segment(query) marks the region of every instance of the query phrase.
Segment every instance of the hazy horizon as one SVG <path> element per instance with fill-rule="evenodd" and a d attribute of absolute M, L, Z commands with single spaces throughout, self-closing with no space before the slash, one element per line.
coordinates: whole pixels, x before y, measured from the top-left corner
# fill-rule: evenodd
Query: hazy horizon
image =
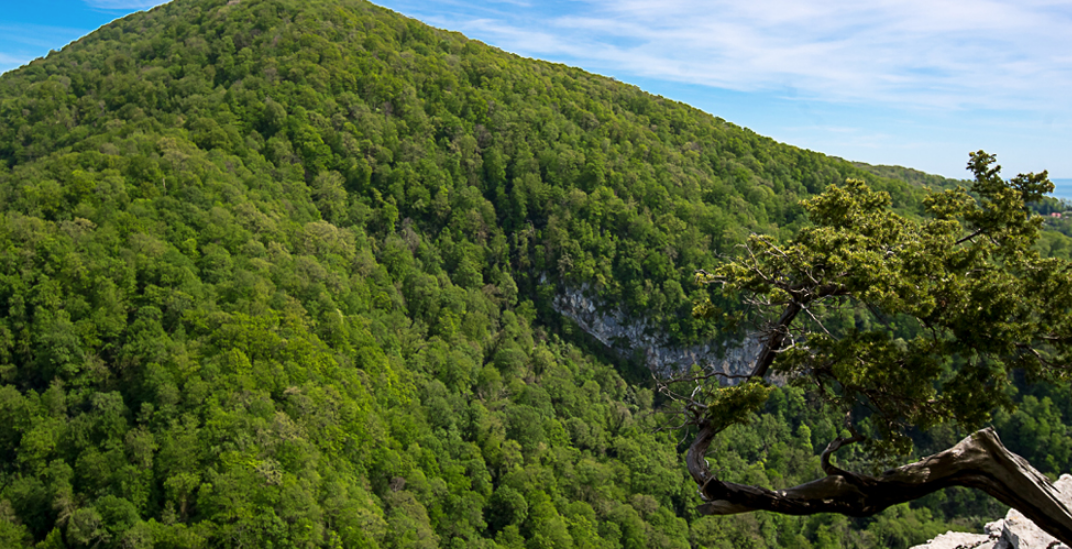
<path fill-rule="evenodd" d="M 1051 182 L 1053 182 L 1055 186 L 1055 190 L 1052 194 L 1054 197 L 1072 201 L 1072 178 L 1051 178 Z"/>

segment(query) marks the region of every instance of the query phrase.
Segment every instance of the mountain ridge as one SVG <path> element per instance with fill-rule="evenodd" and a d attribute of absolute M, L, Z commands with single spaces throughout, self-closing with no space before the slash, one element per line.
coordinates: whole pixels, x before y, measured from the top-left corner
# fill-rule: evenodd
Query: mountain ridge
<path fill-rule="evenodd" d="M 899 508 L 872 522 L 749 515 L 720 521 L 696 515 L 695 487 L 682 466 L 679 439 L 655 412 L 659 397 L 644 385 L 627 382 L 622 360 L 595 352 L 554 309 L 555 298 L 586 283 L 601 303 L 642 319 L 673 344 L 734 342 L 744 329 L 691 318 L 693 272 L 734 251 L 750 232 L 789 235 L 806 222 L 798 201 L 853 176 L 889 191 L 899 209 L 916 209 L 924 191 L 817 153 L 785 146 L 690 107 L 572 68 L 524 59 L 358 1 L 178 0 L 114 22 L 56 53 L 0 77 L 0 319 L 0 541 L 11 547 L 664 547 L 813 546 L 840 540 L 860 546 L 903 546 L 949 528 L 928 509 Z M 751 426 L 729 429 L 715 462 L 731 479 L 777 487 L 819 474 L 819 451 L 838 431 L 819 405 L 786 386 Z M 941 504 L 972 517 L 993 514 L 986 503 L 961 495 Z M 740 305 L 720 303 L 730 317 Z"/>
<path fill-rule="evenodd" d="M 684 112 L 689 112 L 691 116 L 695 115 L 707 120 L 707 127 L 704 133 L 711 137 L 718 134 L 712 134 L 709 132 L 719 132 L 718 128 L 723 125 L 734 135 L 727 144 L 736 148 L 736 154 L 732 150 L 724 151 L 730 153 L 730 155 L 719 153 L 721 159 L 733 158 L 729 155 L 742 156 L 741 160 L 745 160 L 749 163 L 747 166 L 734 162 L 724 166 L 710 165 L 699 172 L 691 174 L 686 172 L 681 172 L 679 168 L 668 170 L 672 173 L 677 172 L 672 178 L 677 179 L 694 177 L 698 176 L 705 179 L 710 180 L 712 172 L 712 168 L 726 173 L 728 177 L 722 176 L 723 183 L 730 183 L 737 188 L 724 188 L 715 192 L 728 192 L 731 196 L 735 194 L 740 196 L 741 191 L 748 190 L 750 194 L 747 199 L 747 202 L 735 205 L 736 209 L 741 211 L 734 213 L 735 223 L 743 227 L 753 226 L 755 230 L 759 228 L 756 223 L 762 223 L 773 214 L 777 217 L 781 219 L 779 224 L 787 223 L 792 224 L 793 220 L 798 219 L 800 215 L 800 211 L 794 206 L 795 198 L 789 197 L 782 202 L 786 203 L 777 207 L 784 213 L 766 211 L 766 208 L 757 210 L 756 205 L 769 198 L 765 191 L 762 191 L 763 187 L 770 189 L 777 193 L 779 188 L 784 188 L 787 184 L 791 186 L 795 186 L 797 193 L 819 190 L 822 184 L 817 181 L 809 182 L 810 178 L 814 177 L 810 168 L 803 170 L 798 168 L 796 172 L 775 174 L 762 174 L 763 165 L 769 165 L 769 162 L 765 163 L 759 158 L 748 159 L 752 156 L 751 151 L 753 146 L 762 147 L 775 143 L 767 138 L 762 138 L 753 133 L 739 128 L 714 117 L 712 117 L 689 107 L 660 98 L 650 98 L 634 87 L 625 85 L 612 83 L 610 88 L 619 90 L 611 93 L 624 94 L 621 101 L 611 104 L 629 104 L 630 100 L 638 108 L 642 110 L 651 107 L 659 108 L 658 105 L 669 105 L 673 109 L 684 109 Z M 366 162 L 362 163 L 360 158 L 355 159 L 351 157 L 349 160 L 354 165 L 341 165 L 331 166 L 337 169 L 351 185 L 358 184 L 367 185 L 367 183 L 361 182 L 363 177 L 371 179 L 373 167 L 367 162 L 371 160 L 373 165 L 380 165 L 375 162 L 376 153 L 377 146 L 370 147 L 367 145 L 361 146 L 360 143 L 367 143 L 367 141 L 360 141 L 346 145 L 338 141 L 329 145 L 332 149 L 332 154 L 337 155 L 347 150 L 347 145 L 352 151 L 355 147 L 363 149 L 361 156 L 366 157 Z M 612 287 L 612 293 L 611 298 L 617 300 L 621 300 L 632 306 L 644 308 L 645 300 L 642 295 L 634 291 L 621 291 L 624 289 L 613 288 L 618 285 L 615 279 L 611 278 L 603 281 L 599 281 L 593 265 L 583 269 L 577 269 L 581 274 L 582 279 L 599 283 L 600 285 Z M 224 137 L 223 133 L 213 133 L 212 125 L 213 121 L 206 121 L 203 128 L 196 127 L 188 128 L 194 130 L 195 135 L 193 135 L 195 141 L 200 140 L 200 144 L 205 146 L 220 145 L 228 144 L 233 147 L 241 147 L 242 136 L 234 135 Z M 312 157 L 326 152 L 324 149 L 316 149 L 321 146 L 311 142 L 311 148 L 300 151 L 291 151 L 275 148 L 278 145 L 284 145 L 279 143 L 264 143 L 266 148 L 263 152 L 269 157 L 280 156 L 287 157 L 297 152 L 299 156 L 305 157 L 302 160 L 312 160 Z M 688 152 L 690 147 L 701 147 L 697 144 L 701 141 L 683 141 L 679 140 L 676 145 L 683 148 L 677 151 L 667 150 L 657 147 L 657 150 L 654 167 L 665 163 L 665 155 L 681 155 Z M 540 172 L 541 179 L 556 179 L 553 177 L 545 177 L 549 175 L 553 176 L 555 171 L 580 172 L 587 167 L 588 163 L 586 159 L 584 165 L 569 166 L 570 159 L 566 161 L 566 165 L 558 164 L 549 172 L 546 162 L 552 159 L 548 159 L 544 164 L 540 164 L 537 168 Z M 619 176 L 633 169 L 619 160 L 619 165 L 609 167 L 610 173 L 599 174 L 593 173 L 600 171 L 600 168 L 609 169 L 605 166 L 598 166 L 594 163 L 591 167 L 593 171 L 592 177 L 597 179 L 601 176 L 605 178 L 608 174 L 613 178 L 617 171 Z M 600 123 L 596 116 L 591 113 L 581 115 L 585 111 L 577 110 L 575 100 L 568 102 L 573 105 L 571 113 L 584 119 L 571 120 L 572 123 L 589 124 L 596 124 Z M 822 162 L 823 156 L 815 153 L 809 153 L 790 148 L 780 149 L 780 150 L 789 151 L 800 151 L 791 153 L 794 155 L 805 155 L 801 158 L 807 158 L 809 163 L 817 161 Z M 270 131 L 274 129 L 269 122 L 264 119 L 267 115 L 261 112 L 262 120 L 246 122 L 247 127 L 252 122 L 255 129 Z M 631 192 L 622 186 L 628 183 L 622 179 L 617 182 L 613 182 L 610 191 L 618 193 L 626 190 L 626 196 L 636 196 L 640 193 Z M 637 151 L 629 151 L 631 143 L 622 143 L 626 148 L 625 157 L 618 156 L 623 159 L 632 157 L 631 162 L 635 162 L 639 159 L 642 163 L 646 160 L 637 158 Z M 648 134 L 654 137 L 659 136 L 657 132 L 661 131 L 665 132 L 665 125 L 663 130 L 658 130 L 656 124 L 644 124 L 643 132 Z M 840 170 L 851 175 L 859 175 L 864 172 L 856 172 L 848 166 L 831 161 L 840 166 L 834 170 Z M 12 158 L 16 156 L 16 152 L 12 150 L 6 150 L 0 149 L 0 156 L 7 158 L 10 164 Z M 374 106 L 370 107 L 370 111 L 377 111 L 386 104 L 390 104 L 389 100 L 382 102 L 378 99 L 373 100 Z M 642 118 L 650 118 L 635 110 L 626 110 L 622 112 L 631 118 L 635 118 L 638 116 Z M 829 175 L 823 177 L 827 177 L 826 182 L 836 182 L 845 177 L 839 172 L 835 171 L 831 173 L 839 173 L 839 175 L 832 177 Z M 313 66 L 305 67 L 304 65 L 298 72 L 308 70 L 310 74 L 317 74 L 320 69 Z M 584 73 L 578 69 L 568 68 L 570 78 L 575 78 Z M 760 170 L 759 175 L 759 181 L 754 182 L 747 180 L 752 176 L 747 174 L 756 170 Z M 677 300 L 676 307 L 678 311 L 683 311 L 687 310 L 687 303 L 681 300 Z M 665 173 L 661 174 L 657 173 L 650 173 L 646 176 L 650 181 L 665 177 Z M 319 171 L 319 167 L 317 161 L 307 162 L 302 163 L 310 165 L 304 167 L 308 172 L 310 167 L 314 167 L 314 171 Z M 534 67 L 548 67 L 540 70 L 550 70 L 554 65 L 534 61 Z M 739 243 L 744 235 L 739 233 L 730 237 L 730 243 Z M 897 193 L 904 195 L 899 198 L 903 200 L 908 198 L 905 189 L 894 186 L 890 189 L 897 189 Z M 228 54 L 222 54 L 223 65 L 232 65 L 233 61 Z M 278 71 L 278 67 L 268 66 L 261 70 L 268 71 L 268 75 L 275 74 L 271 71 Z M 222 10 L 239 8 L 243 4 L 238 4 L 229 6 L 225 5 L 218 9 Z M 150 14 L 161 10 L 160 13 L 165 13 L 167 8 L 170 4 L 154 9 Z M 597 81 L 607 83 L 608 79 L 599 77 L 583 76 L 584 79 L 597 78 Z M 402 211 L 401 214 L 404 218 L 408 214 L 415 214 L 419 213 L 423 215 L 424 212 L 410 211 Z M 553 111 L 558 103 L 552 99 L 545 106 L 550 107 Z M 375 87 L 371 85 L 367 85 L 366 93 L 377 93 Z M 6 126 L 12 129 L 21 125 L 17 120 Z M 427 204 L 431 197 L 424 199 L 418 199 L 416 202 L 420 204 Z M 394 192 L 396 203 L 405 193 Z M 244 73 L 247 69 L 238 68 L 232 76 Z M 100 38 L 94 36 L 89 40 L 88 44 L 96 43 Z M 469 76 L 470 80 L 474 78 L 478 79 L 487 77 L 474 74 Z M 792 177 L 801 177 L 804 184 L 803 187 L 800 182 L 795 182 Z M 535 221 L 539 224 L 541 218 L 546 218 L 546 215 L 537 215 Z M 296 39 L 289 42 L 291 49 L 296 46 L 297 41 Z M 653 196 L 648 198 L 649 201 L 657 202 L 661 199 Z M 264 109 L 269 107 L 260 105 L 251 106 L 256 109 Z M 709 148 L 712 143 L 711 139 L 701 140 L 707 143 Z M 740 140 L 745 139 L 752 141 L 753 144 L 746 144 Z M 311 134 L 314 140 L 318 138 L 322 140 L 322 136 Z M 709 261 L 696 261 L 698 267 L 700 263 L 709 264 Z M 141 78 L 142 82 L 141 87 L 146 87 L 145 79 Z M 213 79 L 217 79 L 217 71 L 213 71 Z M 253 37 L 246 38 L 238 37 L 240 41 L 251 39 Z M 569 176 L 579 179 L 580 173 Z M 559 128 L 553 127 L 550 132 L 557 132 Z M 580 158 L 574 158 L 572 162 L 581 162 Z M 258 78 L 258 75 L 246 75 L 252 78 Z M 392 116 L 389 114 L 385 114 L 385 120 Z M 14 140 L 9 139 L 6 142 L 10 145 Z M 465 41 L 464 44 L 475 44 L 470 41 Z M 455 44 L 454 48 L 466 47 Z M 324 82 L 313 84 L 320 87 Z M 117 24 L 122 25 L 125 20 L 121 20 Z M 300 78 L 305 78 L 308 76 L 303 73 Z M 697 148 L 696 152 L 702 152 L 702 148 Z M 643 155 L 650 156 L 651 153 L 644 152 Z M 679 274 L 679 280 L 684 280 L 683 276 Z M 148 94 L 160 93 L 154 90 Z M 651 126 L 657 128 L 654 130 L 645 126 Z M 270 99 L 265 101 L 265 105 L 271 102 Z M 483 108 L 477 105 L 473 107 L 478 109 Z M 397 107 L 392 105 L 388 108 L 394 109 Z M 542 200 L 538 194 L 536 200 Z M 531 201 L 533 197 L 524 197 Z M 103 37 L 109 31 L 105 30 L 105 34 L 100 35 Z M 911 199 L 916 202 L 919 197 Z M 334 85 L 342 85 L 335 81 Z M 674 187 L 666 187 L 660 184 L 665 189 Z M 138 86 L 132 85 L 132 88 L 138 88 Z M 387 189 L 377 189 L 381 192 Z M 672 194 L 666 198 L 673 198 Z M 231 116 L 235 115 L 232 109 Z M 454 54 L 447 54 L 444 52 L 445 55 L 456 55 Z M 179 31 L 183 28 L 179 25 Z M 33 121 L 37 124 L 41 121 Z M 510 153 L 513 151 L 505 151 L 504 152 Z M 206 54 L 202 53 L 199 55 L 203 56 Z M 639 118 L 637 121 L 643 123 Z M 292 141 L 289 145 L 293 145 L 293 139 Z M 473 47 L 483 47 L 474 45 Z M 636 141 L 636 139 L 631 139 L 631 141 Z M 591 147 L 591 142 L 587 147 Z M 717 151 L 720 147 L 715 147 Z M 539 159 L 534 159 L 538 163 Z M 735 168 L 733 164 L 738 164 Z M 793 173 L 800 174 L 794 176 Z M 511 178 L 515 174 L 510 174 Z M 720 232 L 717 228 L 715 232 Z M 693 326 L 692 330 L 697 329 Z M 163 75 L 157 75 L 159 78 Z M 696 166 L 698 169 L 702 166 Z M 409 201 L 410 204 L 415 201 Z M 670 330 L 672 333 L 676 330 Z M 663 159 L 662 163 L 658 162 Z M 147 53 L 151 53 L 150 49 Z M 692 336 L 684 336 L 687 338 Z M 711 154 L 712 151 L 706 154 Z"/>

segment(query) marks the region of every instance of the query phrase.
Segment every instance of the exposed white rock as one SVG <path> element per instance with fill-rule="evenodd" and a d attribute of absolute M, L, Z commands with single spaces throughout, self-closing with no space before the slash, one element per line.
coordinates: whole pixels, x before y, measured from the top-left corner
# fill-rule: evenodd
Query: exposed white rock
<path fill-rule="evenodd" d="M 1031 521 L 1014 509 L 1010 509 L 1005 518 L 985 525 L 985 535 L 978 535 L 952 532 L 939 536 L 926 544 L 917 546 L 911 549 L 1067 549 L 1071 549 L 1043 531 Z M 1061 475 L 1054 485 L 1062 502 L 1072 509 L 1072 475 Z M 965 545 L 950 544 L 948 540 L 961 539 L 956 536 L 964 536 Z M 986 540 L 978 545 L 970 545 L 972 539 Z"/>
<path fill-rule="evenodd" d="M 929 542 L 925 545 L 918 546 L 912 549 L 926 548 L 927 549 L 997 549 L 999 541 L 987 535 L 973 534 L 958 532 L 948 532 L 937 537 Z"/>
<path fill-rule="evenodd" d="M 592 293 L 588 285 L 568 289 L 554 299 L 553 306 L 555 310 L 577 323 L 579 327 L 609 348 L 624 354 L 641 353 L 648 367 L 658 374 L 665 375 L 686 370 L 694 364 L 711 365 L 717 370 L 729 375 L 743 375 L 751 371 L 760 347 L 759 341 L 754 337 L 748 338 L 738 346 L 724 349 L 707 344 L 684 347 L 671 346 L 667 343 L 666 338 L 650 327 L 646 319 L 633 319 L 617 308 L 599 306 L 595 300 L 584 294 Z"/>

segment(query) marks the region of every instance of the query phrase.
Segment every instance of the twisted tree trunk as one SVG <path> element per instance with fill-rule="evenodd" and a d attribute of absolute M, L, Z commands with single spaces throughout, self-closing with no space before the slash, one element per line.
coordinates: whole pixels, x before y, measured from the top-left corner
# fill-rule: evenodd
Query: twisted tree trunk
<path fill-rule="evenodd" d="M 977 431 L 949 449 L 875 476 L 846 472 L 830 465 L 827 456 L 847 441 L 834 441 L 824 454 L 826 477 L 784 490 L 772 491 L 756 487 L 720 481 L 710 474 L 704 455 L 716 431 L 709 426 L 703 426 L 688 452 L 687 465 L 706 503 L 697 508 L 702 514 L 725 515 L 763 510 L 792 515 L 807 515 L 830 512 L 859 517 L 873 515 L 893 505 L 914 500 L 941 489 L 954 486 L 963 486 L 979 489 L 1020 512 L 1048 533 L 1067 545 L 1072 545 L 1072 515 L 1049 480 L 1021 457 L 1006 449 L 994 431 L 989 428 Z"/>

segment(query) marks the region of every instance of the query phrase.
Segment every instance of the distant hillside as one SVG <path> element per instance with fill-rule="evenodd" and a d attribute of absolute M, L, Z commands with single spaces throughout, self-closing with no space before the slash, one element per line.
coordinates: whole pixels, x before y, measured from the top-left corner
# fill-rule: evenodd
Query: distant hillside
<path fill-rule="evenodd" d="M 968 187 L 970 182 L 962 179 L 953 179 L 933 174 L 929 174 L 916 169 L 899 166 L 879 165 L 872 165 L 860 162 L 851 162 L 856 167 L 880 177 L 899 180 L 915 185 L 933 187 L 935 190 L 954 187 L 958 185 Z"/>

